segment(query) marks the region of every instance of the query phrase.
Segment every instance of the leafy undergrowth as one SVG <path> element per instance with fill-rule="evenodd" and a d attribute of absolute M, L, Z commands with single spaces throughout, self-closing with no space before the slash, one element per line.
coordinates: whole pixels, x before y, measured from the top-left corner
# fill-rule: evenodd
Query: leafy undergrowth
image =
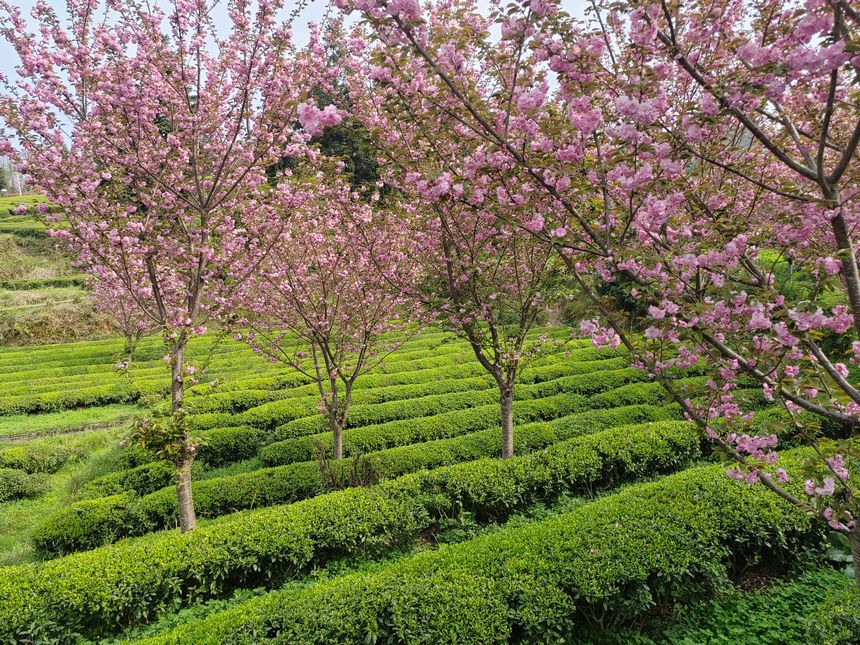
<path fill-rule="evenodd" d="M 575 645 L 602 643 L 608 645 L 778 645 L 820 645 L 860 641 L 860 612 L 854 614 L 860 607 L 845 601 L 854 594 L 853 580 L 840 571 L 827 567 L 793 572 L 784 578 L 771 581 L 771 585 L 763 590 L 747 591 L 737 588 L 727 590 L 714 599 L 689 606 L 679 606 L 668 618 L 651 620 L 635 628 L 608 630 L 586 634 Z"/>

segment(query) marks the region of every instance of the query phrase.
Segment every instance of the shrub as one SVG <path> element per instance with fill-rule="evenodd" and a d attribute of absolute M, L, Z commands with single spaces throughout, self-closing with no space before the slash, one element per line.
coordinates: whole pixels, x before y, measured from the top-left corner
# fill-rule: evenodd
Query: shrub
<path fill-rule="evenodd" d="M 787 555 L 789 546 L 811 535 L 809 517 L 760 487 L 746 487 L 728 479 L 720 466 L 688 470 L 655 483 L 639 485 L 551 519 L 511 528 L 383 567 L 379 571 L 347 575 L 297 589 L 271 593 L 185 625 L 148 641 L 178 643 L 263 642 L 271 639 L 287 643 L 378 642 L 567 642 L 584 627 L 606 616 L 611 621 L 631 620 L 658 606 L 695 599 L 725 585 L 732 562 L 744 563 L 766 557 L 776 560 Z"/>
<path fill-rule="evenodd" d="M 431 416 L 389 422 L 350 429 L 343 432 L 343 454 L 348 455 L 358 452 L 365 454 L 392 447 L 462 435 L 492 427 L 498 427 L 501 419 L 498 404 L 491 404 L 464 410 L 457 410 Z M 330 432 L 298 437 L 270 444 L 260 451 L 260 460 L 269 465 L 280 465 L 313 459 L 319 445 L 330 455 L 332 451 L 332 438 Z M 585 405 L 585 397 L 565 394 L 538 400 L 515 401 L 513 405 L 514 419 L 518 423 L 561 416 L 581 410 Z"/>
<path fill-rule="evenodd" d="M 829 597 L 807 618 L 805 635 L 808 643 L 819 643 L 823 645 L 841 645 L 851 643 L 857 643 L 860 636 L 860 601 L 855 585 L 846 585 L 846 589 L 841 593 L 836 593 Z"/>
<path fill-rule="evenodd" d="M 67 552 L 91 549 L 111 543 L 128 532 L 132 519 L 128 511 L 133 496 L 129 494 L 120 494 L 88 500 L 80 501 L 53 515 L 34 529 L 32 540 L 37 554 L 41 557 L 53 557 Z"/>
<path fill-rule="evenodd" d="M 621 475 L 626 467 L 633 465 L 632 476 L 651 467 L 670 468 L 698 454 L 698 437 L 691 424 L 675 422 L 610 430 L 557 445 L 550 450 L 507 460 L 484 460 L 415 473 L 368 488 L 347 489 L 283 507 L 264 509 L 200 526 L 189 534 L 158 534 L 38 564 L 0 568 L 0 639 L 19 638 L 35 625 L 42 640 L 56 639 L 76 631 L 103 637 L 118 627 L 144 621 L 161 612 L 207 597 L 217 596 L 236 586 L 254 584 L 303 571 L 327 558 L 349 553 L 370 553 L 409 541 L 434 526 L 436 521 L 461 511 L 474 511 L 500 517 L 536 500 L 545 499 L 564 490 L 584 492 Z M 675 488 L 696 490 L 696 476 L 719 482 L 710 486 L 715 500 L 724 490 L 729 506 L 727 516 L 737 522 L 750 521 L 749 544 L 756 543 L 752 536 L 767 535 L 774 545 L 780 544 L 779 535 L 767 522 L 788 521 L 786 510 L 774 507 L 773 495 L 761 501 L 752 490 L 735 484 L 719 468 L 694 471 Z M 647 541 L 655 524 L 647 512 L 633 526 L 647 534 L 627 556 L 650 552 L 677 531 L 691 530 L 672 519 L 652 543 Z M 654 510 L 635 503 L 632 507 L 664 513 L 672 504 L 660 504 Z M 701 539 L 732 535 L 733 525 Z M 621 559 L 607 569 L 615 574 L 629 565 Z M 569 567 L 562 554 L 547 564 Z M 607 537 L 624 532 L 612 531 L 615 519 L 600 524 L 609 527 Z M 695 528 L 701 525 L 695 516 L 683 518 Z M 628 492 L 623 503 L 612 508 L 631 506 Z M 593 569 L 586 563 L 576 562 L 576 568 Z M 677 560 L 679 565 L 686 565 L 688 557 Z"/>
<path fill-rule="evenodd" d="M 155 460 L 132 468 L 110 473 L 88 482 L 81 488 L 79 495 L 83 498 L 93 498 L 119 494 L 125 492 L 134 492 L 141 496 L 173 484 L 175 468 L 170 463 L 160 460 Z M 59 511 L 58 513 L 71 512 L 75 505 Z"/>
<path fill-rule="evenodd" d="M 53 473 L 57 471 L 69 460 L 81 456 L 78 450 L 49 443 L 39 442 L 33 442 L 3 450 L 0 454 L 0 463 L 3 467 L 19 469 L 31 473 Z"/>
<path fill-rule="evenodd" d="M 43 393 L 18 395 L 3 397 L 0 401 L 0 414 L 54 412 L 77 407 L 88 407 L 113 403 L 125 403 L 137 400 L 138 390 L 129 383 L 123 381 L 115 384 L 94 386 L 66 391 L 55 391 Z"/>
<path fill-rule="evenodd" d="M 221 466 L 225 464 L 254 457 L 267 437 L 265 431 L 248 426 L 237 426 L 211 429 L 201 434 L 203 441 L 198 458 L 211 467 Z"/>
<path fill-rule="evenodd" d="M 513 407 L 515 423 L 519 423 L 561 416 L 586 408 L 614 407 L 643 403 L 663 403 L 667 397 L 660 384 L 638 383 L 614 389 L 586 400 L 583 395 L 615 386 L 631 379 L 642 378 L 645 373 L 632 369 L 562 378 L 518 388 Z M 464 434 L 500 425 L 500 413 L 498 404 L 488 404 L 468 410 L 459 410 L 405 420 L 374 424 L 364 424 L 368 417 L 359 418 L 355 428 L 351 422 L 343 435 L 343 448 L 345 456 L 356 452 L 367 453 L 385 448 Z M 278 428 L 277 435 L 299 435 L 272 443 L 260 450 L 260 458 L 266 465 L 277 465 L 309 460 L 316 454 L 317 446 L 321 446 L 331 455 L 333 440 L 329 432 L 301 435 L 305 432 L 319 427 L 325 420 L 315 417 L 295 421 Z"/>
<path fill-rule="evenodd" d="M 308 461 L 209 480 L 195 481 L 193 488 L 197 512 L 203 517 L 212 517 L 240 509 L 292 502 L 312 497 L 326 490 L 326 484 L 317 464 Z M 404 446 L 363 455 L 361 464 L 367 471 L 365 479 L 372 481 L 395 477 L 426 468 L 434 468 L 496 455 L 501 452 L 501 436 L 497 430 L 488 430 L 454 438 Z M 515 438 L 517 452 L 524 454 L 547 447 L 557 442 L 614 426 L 675 418 L 678 412 L 652 406 L 632 406 L 570 415 L 548 422 L 527 424 L 520 427 Z M 170 489 L 155 491 L 136 488 L 138 494 L 152 493 L 125 506 L 128 516 L 113 535 L 117 538 L 136 535 L 175 525 L 177 521 L 177 509 L 174 492 Z M 86 516 L 91 507 L 74 504 L 49 517 L 40 527 L 38 550 L 43 557 L 55 557 L 78 550 L 79 541 L 65 544 L 62 537 L 71 533 L 82 534 L 92 523 Z M 328 463 L 331 479 L 352 481 L 352 460 Z M 119 493 L 121 488 L 98 484 L 108 494 Z M 82 525 L 78 531 L 72 533 L 68 527 L 76 521 Z M 55 516 L 59 525 L 55 532 L 51 527 Z M 116 473 L 103 478 L 114 483 Z M 172 472 L 166 471 L 164 476 L 172 479 Z M 99 514 L 100 508 L 94 507 L 92 511 Z"/>
<path fill-rule="evenodd" d="M 47 488 L 47 478 L 44 474 L 38 473 L 29 473 L 19 469 L 7 468 L 0 468 L 0 502 L 3 502 L 16 499 L 34 497 L 44 492 Z"/>
<path fill-rule="evenodd" d="M 357 405 L 352 407 L 347 418 L 346 428 L 353 428 L 403 419 L 416 419 L 446 412 L 498 402 L 498 391 L 493 389 L 446 395 L 430 396 L 378 405 Z M 563 392 L 568 393 L 589 394 L 630 382 L 648 379 L 644 372 L 630 368 L 562 377 L 549 381 L 541 381 L 517 387 L 514 396 L 516 400 L 543 398 Z M 279 434 L 294 437 L 322 434 L 327 431 L 327 422 L 320 414 L 295 419 L 278 427 Z M 268 422 L 264 416 L 249 422 L 255 425 Z"/>

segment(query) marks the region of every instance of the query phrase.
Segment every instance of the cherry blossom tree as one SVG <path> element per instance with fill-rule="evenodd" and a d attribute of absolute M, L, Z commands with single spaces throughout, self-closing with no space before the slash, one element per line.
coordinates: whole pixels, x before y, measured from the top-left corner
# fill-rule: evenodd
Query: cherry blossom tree
<path fill-rule="evenodd" d="M 285 155 L 299 156 L 309 133 L 337 118 L 308 100 L 308 88 L 325 84 L 323 49 L 315 36 L 306 51 L 298 52 L 290 42 L 290 31 L 278 21 L 279 2 L 230 1 L 227 5 L 228 27 L 220 33 L 214 21 L 211 0 L 178 0 L 165 4 L 87 0 L 68 0 L 64 21 L 44 2 L 33 9 L 33 29 L 13 4 L 1 2 L 2 34 L 19 55 L 18 80 L 6 82 L 0 106 L 4 142 L 0 152 L 23 162 L 23 169 L 62 211 L 53 234 L 69 247 L 86 270 L 111 287 L 123 291 L 167 343 L 171 375 L 171 417 L 166 423 L 155 419 L 140 428 L 139 437 L 176 465 L 180 530 L 193 530 L 196 521 L 191 491 L 191 469 L 198 445 L 183 422 L 184 383 L 192 368 L 185 363 L 188 338 L 204 333 L 211 318 L 228 310 L 239 287 L 266 256 L 283 229 L 282 212 L 271 205 L 279 190 L 268 185 L 265 169 Z M 308 129 L 293 127 L 298 120 Z"/>
<path fill-rule="evenodd" d="M 514 453 L 513 401 L 517 375 L 528 360 L 541 354 L 549 342 L 546 338 L 528 341 L 528 336 L 539 315 L 558 302 L 562 285 L 559 274 L 560 263 L 552 247 L 530 237 L 519 235 L 513 227 L 503 223 L 489 211 L 459 202 L 452 197 L 442 197 L 452 190 L 455 197 L 460 190 L 455 185 L 449 188 L 444 174 L 435 185 L 426 185 L 420 178 L 415 185 L 427 201 L 418 203 L 415 220 L 421 228 L 415 232 L 415 239 L 424 240 L 423 269 L 428 277 L 419 298 L 444 326 L 468 341 L 478 361 L 492 377 L 499 389 L 502 437 L 502 458 L 511 458 Z M 418 217 L 419 209 L 425 209 L 428 216 Z"/>
<path fill-rule="evenodd" d="M 353 52 L 369 47 L 369 74 L 380 90 L 370 110 L 397 114 L 380 121 L 383 145 L 400 146 L 400 123 L 442 139 L 444 132 L 470 133 L 474 142 L 453 141 L 443 169 L 431 169 L 425 179 L 432 183 L 444 171 L 469 200 L 483 194 L 484 177 L 501 178 L 519 204 L 550 198 L 554 207 L 518 220 L 521 230 L 553 244 L 598 315 L 582 324 L 598 343 L 622 343 L 736 464 L 731 475 L 768 487 L 785 500 L 811 512 L 848 538 L 860 586 L 860 524 L 856 497 L 860 400 L 850 366 L 857 361 L 860 299 L 856 253 L 856 178 L 860 120 L 855 91 L 858 12 L 845 2 L 630 1 L 602 11 L 595 2 L 585 20 L 572 19 L 553 1 L 490 3 L 488 11 L 471 1 L 436 3 L 426 8 L 409 0 L 343 0 L 340 6 L 361 11 L 373 42 L 356 33 Z M 785 406 L 787 422 L 768 433 L 751 426 L 734 393 L 746 382 L 758 383 L 764 396 Z M 776 441 L 797 432 L 815 449 L 800 488 L 777 463 Z M 672 369 L 700 362 L 711 368 L 710 395 L 696 403 L 671 379 Z M 597 290 L 606 283 L 637 303 L 643 338 L 628 335 L 621 312 Z"/>
<path fill-rule="evenodd" d="M 108 314 L 112 320 L 116 328 L 122 335 L 125 340 L 123 351 L 124 359 L 118 364 L 118 368 L 125 370 L 130 368 L 137 347 L 142 337 L 152 332 L 152 322 L 138 306 L 127 290 L 118 284 L 97 280 L 89 286 L 92 303 L 97 310 Z"/>
<path fill-rule="evenodd" d="M 426 312 L 469 343 L 477 358 L 499 387 L 503 445 L 502 456 L 508 458 L 514 453 L 513 401 L 516 378 L 525 363 L 560 343 L 543 338 L 529 341 L 528 336 L 539 315 L 557 305 L 564 288 L 559 275 L 561 264 L 552 241 L 566 234 L 562 228 L 541 238 L 517 233 L 525 219 L 532 226 L 543 221 L 543 212 L 556 208 L 552 199 L 539 192 L 523 195 L 513 174 L 517 169 L 507 160 L 495 158 L 493 172 L 481 172 L 486 150 L 481 135 L 464 120 L 452 120 L 429 104 L 422 106 L 423 94 L 427 72 L 414 65 L 398 71 L 403 74 L 401 86 L 391 71 L 363 57 L 364 41 L 357 35 L 350 42 L 359 55 L 350 62 L 346 76 L 353 111 L 379 142 L 383 181 L 396 192 L 398 205 L 409 215 L 424 274 L 430 277 L 412 297 L 422 302 Z M 390 48 L 380 48 L 378 54 L 391 63 Z M 441 122 L 449 129 L 444 137 L 439 129 Z"/>
<path fill-rule="evenodd" d="M 358 377 L 376 367 L 409 336 L 405 333 L 386 336 L 387 332 L 406 331 L 415 310 L 410 299 L 391 285 L 412 284 L 417 278 L 417 265 L 411 258 L 413 244 L 402 219 L 362 198 L 344 178 L 321 171 L 299 181 L 305 185 L 303 203 L 291 214 L 284 233 L 254 277 L 245 297 L 251 331 L 247 340 L 258 351 L 307 375 L 318 387 L 322 409 L 332 431 L 335 460 L 343 457 L 342 436 L 348 417 L 353 387 Z"/>

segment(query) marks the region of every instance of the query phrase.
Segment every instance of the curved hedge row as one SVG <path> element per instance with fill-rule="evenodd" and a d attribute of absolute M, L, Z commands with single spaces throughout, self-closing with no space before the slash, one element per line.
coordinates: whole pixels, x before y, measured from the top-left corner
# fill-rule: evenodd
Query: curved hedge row
<path fill-rule="evenodd" d="M 486 372 L 476 361 L 466 364 L 432 367 L 408 372 L 384 373 L 375 373 L 361 376 L 356 383 L 362 386 L 355 391 L 356 395 L 359 391 L 369 393 L 361 395 L 372 397 L 370 390 L 380 391 L 384 388 L 399 386 L 418 385 L 441 380 L 475 377 L 486 377 Z M 624 355 L 611 358 L 597 359 L 571 363 L 558 363 L 532 367 L 522 372 L 520 381 L 524 384 L 531 384 L 573 375 L 621 369 L 629 366 L 629 361 Z M 225 412 L 199 412 L 188 416 L 189 423 L 195 431 L 201 431 L 219 426 L 227 426 L 234 422 L 233 414 Z M 296 387 L 286 390 L 277 398 L 283 401 L 294 400 L 300 396 L 315 396 L 316 385 L 311 384 Z M 271 377 L 242 382 L 263 390 L 280 387 L 292 387 L 281 377 Z M 287 403 L 283 403 L 285 410 L 291 406 Z M 374 402 L 371 398 L 367 403 Z M 238 397 L 245 396 L 237 393 Z"/>
<path fill-rule="evenodd" d="M 97 547 L 127 536 L 140 535 L 176 524 L 178 515 L 175 491 L 171 488 L 163 488 L 138 498 L 119 488 L 101 484 L 92 492 L 101 491 L 109 496 L 73 504 L 50 515 L 34 531 L 32 540 L 37 551 L 44 558 Z M 202 517 L 214 517 L 242 509 L 293 502 L 321 494 L 324 483 L 316 461 L 305 461 L 230 476 L 194 481 L 193 488 L 196 512 Z M 380 479 L 395 476 L 422 468 L 498 454 L 499 441 L 490 438 L 486 432 L 457 438 L 448 444 L 442 442 L 420 443 L 402 447 L 389 456 L 386 451 L 370 453 L 365 458 L 369 478 Z M 527 425 L 518 430 L 515 440 L 525 451 L 548 445 L 554 441 L 618 424 L 666 418 L 669 413 L 659 411 L 621 408 L 608 414 L 574 415 L 543 424 Z M 154 461 L 151 471 L 141 468 L 129 484 L 158 483 L 157 477 L 164 476 L 168 486 L 173 477 L 169 467 Z M 519 410 L 522 417 L 538 418 L 557 407 L 533 406 Z M 343 460 L 336 466 L 341 474 L 350 468 L 349 460 Z M 145 479 L 154 472 L 153 480 Z"/>
<path fill-rule="evenodd" d="M 350 409 L 345 428 L 349 429 L 409 419 L 418 419 L 455 411 L 498 403 L 499 395 L 496 387 L 478 391 L 436 395 L 372 405 L 355 405 Z M 530 400 L 548 397 L 561 393 L 580 394 L 590 394 L 632 382 L 644 381 L 648 378 L 647 374 L 634 368 L 575 375 L 518 386 L 514 393 L 514 400 Z M 328 430 L 327 420 L 320 414 L 308 415 L 292 419 L 287 419 L 286 408 L 280 409 L 271 404 L 247 412 L 237 417 L 245 423 L 260 427 L 277 427 L 278 433 L 284 437 L 309 439 L 314 446 L 318 438 Z"/>
<path fill-rule="evenodd" d="M 203 444 L 199 454 L 199 459 L 210 466 L 218 466 L 252 457 L 264 446 L 290 435 L 295 431 L 287 426 L 268 432 L 252 426 L 229 426 L 202 431 Z M 130 472 L 122 471 L 111 473 L 89 483 L 83 488 L 83 494 L 87 497 L 107 496 L 130 490 L 145 494 L 171 484 L 172 470 L 166 466 L 153 463 L 137 467 Z M 389 401 L 423 392 L 446 392 L 459 387 L 465 388 L 492 387 L 485 377 L 431 382 L 421 384 L 372 388 L 357 391 L 358 399 L 376 400 Z M 542 396 L 575 387 L 586 388 L 584 379 L 573 380 L 558 379 L 538 386 L 526 386 L 520 389 L 520 396 L 524 398 Z M 290 399 L 296 405 L 293 409 L 298 414 L 306 412 L 316 418 L 316 400 Z M 231 417 L 225 414 L 190 416 L 192 425 L 197 418 L 212 419 L 212 426 L 217 421 L 232 421 Z M 617 382 L 618 376 L 608 377 L 598 376 L 588 382 L 607 384 Z M 498 414 L 494 414 L 487 405 L 492 423 L 498 423 Z M 633 373 L 628 369 L 617 371 L 625 378 Z M 274 458 L 266 465 L 279 465 L 286 462 L 278 462 Z M 391 415 L 392 405 L 383 412 Z M 433 399 L 430 404 L 439 404 L 439 400 Z M 312 452 L 307 458 L 298 460 L 312 459 Z M 458 421 L 455 415 L 452 420 Z"/>
<path fill-rule="evenodd" d="M 293 408 L 296 415 L 309 416 L 318 413 L 319 395 L 313 392 L 297 396 L 289 390 L 243 390 L 188 398 L 183 407 L 190 413 L 219 412 L 230 412 L 234 413 L 276 402 L 283 403 L 285 408 Z M 495 385 L 486 378 L 472 377 L 471 378 L 433 379 L 423 383 L 375 388 L 358 388 L 353 391 L 352 400 L 354 405 L 375 404 L 438 394 L 443 394 L 486 389 Z M 312 384 L 315 391 L 317 385 Z M 302 390 L 308 386 L 302 386 Z"/>
<path fill-rule="evenodd" d="M 47 478 L 45 474 L 39 473 L 29 473 L 19 469 L 0 467 L 0 502 L 23 498 L 34 497 L 44 492 L 47 488 Z"/>
<path fill-rule="evenodd" d="M 472 363 L 453 365 L 447 367 L 386 374 L 370 374 L 359 377 L 356 381 L 352 397 L 353 404 L 376 404 L 396 400 L 453 392 L 492 388 L 495 384 L 483 368 L 474 361 Z M 303 397 L 313 402 L 310 415 L 315 411 L 319 397 L 316 383 L 307 383 L 307 377 L 299 385 L 291 385 L 283 380 L 270 379 L 272 383 L 277 382 L 282 389 L 260 387 L 219 391 L 202 396 L 208 390 L 197 390 L 198 395 L 186 398 L 185 411 L 194 414 L 213 412 L 228 412 L 235 413 L 276 401 L 287 399 L 295 400 Z M 629 361 L 622 357 L 574 363 L 557 362 L 526 370 L 519 376 L 522 383 L 534 383 L 566 376 L 629 367 Z M 409 374 L 409 379 L 398 378 L 402 374 Z M 253 382 L 259 386 L 264 384 Z"/>
<path fill-rule="evenodd" d="M 725 585 L 732 563 L 788 556 L 788 546 L 813 536 L 809 518 L 761 487 L 748 487 L 728 479 L 718 466 L 676 474 L 659 482 L 636 486 L 558 517 L 489 535 L 390 565 L 377 572 L 348 575 L 295 590 L 271 593 L 145 641 L 151 643 L 312 643 L 413 642 L 418 643 L 567 642 L 596 616 L 611 616 L 614 621 L 631 620 L 663 604 L 690 601 Z"/>
<path fill-rule="evenodd" d="M 95 386 L 68 391 L 55 391 L 42 393 L 7 396 L 0 399 L 0 415 L 27 413 L 54 412 L 75 407 L 85 407 L 118 403 L 127 403 L 136 400 L 138 393 L 138 388 L 128 383 Z"/>
<path fill-rule="evenodd" d="M 173 484 L 175 469 L 173 465 L 166 461 L 155 459 L 145 463 L 122 470 L 112 472 L 92 480 L 83 485 L 77 495 L 82 499 L 92 499 L 111 496 L 129 492 L 143 495 Z M 76 503 L 58 512 L 62 513 L 76 507 Z"/>
<path fill-rule="evenodd" d="M 174 482 L 174 468 L 170 463 L 157 459 L 153 454 L 140 454 L 129 468 L 112 472 L 87 482 L 78 493 L 81 498 L 97 498 L 129 492 L 145 495 L 170 485 Z M 248 426 L 212 428 L 201 435 L 202 443 L 199 450 L 197 462 L 205 464 L 209 467 L 219 467 L 229 463 L 254 457 L 265 440 L 266 433 L 262 430 Z"/>
<path fill-rule="evenodd" d="M 600 394 L 585 398 L 592 386 L 597 390 L 622 382 L 626 376 L 633 373 L 621 369 L 622 374 L 607 372 L 583 377 L 570 377 L 519 388 L 520 399 L 513 402 L 514 424 L 537 419 L 571 414 L 577 411 L 648 403 L 659 404 L 666 400 L 665 392 L 658 384 L 637 383 L 616 387 Z M 343 434 L 344 455 L 370 452 L 396 446 L 464 434 L 500 425 L 500 407 L 494 403 L 466 410 L 447 412 L 431 416 L 368 425 L 345 430 Z M 314 459 L 320 446 L 330 455 L 334 439 L 328 431 L 271 443 L 259 451 L 260 460 L 267 465 L 280 465 Z M 309 420 L 300 420 L 278 429 L 279 434 L 293 434 L 312 427 Z M 525 398 L 538 392 L 557 389 L 563 393 L 541 398 Z"/>
<path fill-rule="evenodd" d="M 122 626 L 142 622 L 160 613 L 203 598 L 221 595 L 232 588 L 296 574 L 331 557 L 351 553 L 369 553 L 407 542 L 433 528 L 438 520 L 465 510 L 500 518 L 536 500 L 552 498 L 564 490 L 586 492 L 610 480 L 679 467 L 699 453 L 699 436 L 689 423 L 671 422 L 610 430 L 574 439 L 535 454 L 504 460 L 482 460 L 411 474 L 373 487 L 348 489 L 290 505 L 248 512 L 210 524 L 202 523 L 194 532 L 157 534 L 42 563 L 0 568 L 0 640 L 60 640 L 75 632 L 103 637 Z"/>

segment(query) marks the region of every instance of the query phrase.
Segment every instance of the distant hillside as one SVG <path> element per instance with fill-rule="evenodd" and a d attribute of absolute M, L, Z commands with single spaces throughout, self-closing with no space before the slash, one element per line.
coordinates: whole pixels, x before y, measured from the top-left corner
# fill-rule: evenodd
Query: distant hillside
<path fill-rule="evenodd" d="M 109 320 L 93 309 L 82 287 L 85 278 L 72 265 L 71 258 L 57 251 L 43 223 L 33 218 L 32 209 L 37 203 L 46 201 L 42 195 L 0 196 L 0 345 L 11 345 L 78 340 L 105 335 L 111 332 Z M 25 215 L 14 215 L 14 209 L 23 202 L 32 212 Z"/>

